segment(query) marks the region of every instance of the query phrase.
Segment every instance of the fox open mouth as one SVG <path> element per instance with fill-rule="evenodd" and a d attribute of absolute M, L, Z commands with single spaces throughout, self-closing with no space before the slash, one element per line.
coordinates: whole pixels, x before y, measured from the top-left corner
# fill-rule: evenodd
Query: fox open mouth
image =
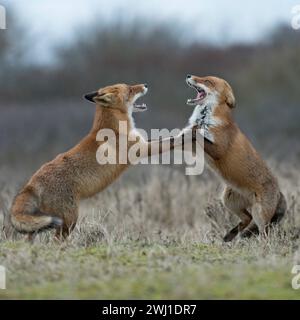
<path fill-rule="evenodd" d="M 148 90 L 146 87 L 143 92 L 138 94 L 134 100 L 133 107 L 133 112 L 143 112 L 147 110 L 147 105 L 144 103 L 140 104 L 136 103 L 136 101 L 146 94 Z"/>
<path fill-rule="evenodd" d="M 188 105 L 195 105 L 203 100 L 204 100 L 207 95 L 207 94 L 205 90 L 201 88 L 191 84 L 192 83 L 187 82 L 189 86 L 196 90 L 197 91 L 197 95 L 196 98 L 192 99 L 188 99 L 187 102 Z"/>
<path fill-rule="evenodd" d="M 136 112 L 142 112 L 147 110 L 147 105 L 144 103 L 140 104 L 133 104 L 133 111 Z"/>

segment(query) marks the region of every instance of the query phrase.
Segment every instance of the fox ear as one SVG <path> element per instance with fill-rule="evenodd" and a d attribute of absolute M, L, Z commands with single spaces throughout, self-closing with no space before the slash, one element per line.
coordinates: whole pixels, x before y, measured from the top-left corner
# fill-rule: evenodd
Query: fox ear
<path fill-rule="evenodd" d="M 104 106 L 108 106 L 113 102 L 114 94 L 112 93 L 106 93 L 100 94 L 96 91 L 94 92 L 89 93 L 85 95 L 84 94 L 84 98 L 93 103 L 98 103 Z"/>
<path fill-rule="evenodd" d="M 112 93 L 105 93 L 103 94 L 98 95 L 95 97 L 95 101 L 100 104 L 104 106 L 108 106 L 112 104 L 114 100 L 114 94 Z"/>
<path fill-rule="evenodd" d="M 89 101 L 93 103 L 95 103 L 95 102 L 94 98 L 99 94 L 97 93 L 99 92 L 95 91 L 84 95 L 84 98 Z"/>
<path fill-rule="evenodd" d="M 231 88 L 227 83 L 226 88 L 226 104 L 231 108 L 235 108 L 236 106 L 236 102 L 235 97 Z"/>

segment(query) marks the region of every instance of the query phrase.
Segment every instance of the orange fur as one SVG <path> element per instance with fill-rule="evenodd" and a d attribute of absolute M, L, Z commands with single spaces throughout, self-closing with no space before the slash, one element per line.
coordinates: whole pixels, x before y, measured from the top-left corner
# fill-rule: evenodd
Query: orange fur
<path fill-rule="evenodd" d="M 212 101 L 209 107 L 211 111 L 204 123 L 208 123 L 208 135 L 213 141 L 204 140 L 204 150 L 208 164 L 223 180 L 226 184 L 223 195 L 223 203 L 229 210 L 239 216 L 242 221 L 240 225 L 231 230 L 225 237 L 227 241 L 232 240 L 236 234 L 240 231 L 242 236 L 248 236 L 258 227 L 260 233 L 264 233 L 267 227 L 271 222 L 280 220 L 286 210 L 286 205 L 284 197 L 280 191 L 277 180 L 273 175 L 263 160 L 246 137 L 240 130 L 234 121 L 232 112 L 235 105 L 235 99 L 231 87 L 225 80 L 215 77 L 202 77 L 190 76 L 186 81 L 197 90 L 203 90 L 207 93 L 203 100 L 195 101 L 195 103 L 199 103 L 204 106 Z M 193 121 L 197 118 L 197 114 L 193 114 Z M 189 126 L 197 126 L 196 121 Z M 199 110 L 204 110 L 201 106 Z"/>
<path fill-rule="evenodd" d="M 129 164 L 109 164 L 101 165 L 97 162 L 96 153 L 102 142 L 96 141 L 97 132 L 102 129 L 112 129 L 116 134 L 117 139 L 122 134 L 134 136 L 138 139 L 143 139 L 135 131 L 134 125 L 131 115 L 133 104 L 137 98 L 147 91 L 144 85 L 131 86 L 124 84 L 120 84 L 100 89 L 96 92 L 85 96 L 89 100 L 96 103 L 96 110 L 92 128 L 88 135 L 84 138 L 74 147 L 68 151 L 59 155 L 53 160 L 45 164 L 36 172 L 14 200 L 11 210 L 11 222 L 18 231 L 32 234 L 52 226 L 57 229 L 57 236 L 67 236 L 76 224 L 78 216 L 78 206 L 80 199 L 90 197 L 106 188 L 128 168 Z M 159 145 L 158 152 L 160 153 L 172 149 L 176 144 L 181 142 L 181 136 L 172 140 L 168 146 L 162 146 L 162 142 L 155 141 L 151 142 L 142 141 L 147 147 L 147 153 L 141 156 L 146 157 L 152 147 Z M 119 121 L 127 121 L 128 132 L 119 133 Z"/>

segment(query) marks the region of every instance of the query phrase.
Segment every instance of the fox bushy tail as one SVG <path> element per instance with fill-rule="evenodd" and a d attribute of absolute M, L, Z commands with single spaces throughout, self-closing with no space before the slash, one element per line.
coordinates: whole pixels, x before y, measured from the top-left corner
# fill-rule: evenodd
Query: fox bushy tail
<path fill-rule="evenodd" d="M 14 201 L 11 211 L 11 215 L 10 220 L 15 229 L 20 232 L 27 233 L 39 232 L 45 229 L 52 228 L 59 228 L 62 224 L 62 219 L 50 215 L 42 212 L 38 209 L 37 202 L 37 198 L 33 192 L 29 189 L 25 190 L 18 194 Z"/>
<path fill-rule="evenodd" d="M 271 221 L 273 223 L 277 223 L 281 221 L 281 220 L 284 216 L 287 210 L 287 203 L 284 195 L 280 192 L 280 196 L 276 209 L 275 213 Z"/>

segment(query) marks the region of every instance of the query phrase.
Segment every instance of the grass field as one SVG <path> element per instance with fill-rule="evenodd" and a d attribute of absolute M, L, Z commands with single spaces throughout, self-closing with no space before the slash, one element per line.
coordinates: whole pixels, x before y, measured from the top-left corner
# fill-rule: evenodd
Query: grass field
<path fill-rule="evenodd" d="M 39 235 L 34 244 L 30 245 L 21 237 L 13 240 L 0 237 L 0 264 L 7 268 L 7 290 L 0 290 L 0 298 L 5 299 L 77 298 L 116 299 L 142 298 L 157 299 L 236 299 L 300 299 L 300 290 L 292 290 L 291 283 L 292 277 L 291 270 L 294 264 L 300 264 L 299 233 L 300 227 L 300 187 L 299 171 L 296 162 L 289 166 L 269 161 L 280 181 L 283 191 L 287 196 L 289 207 L 287 215 L 280 227 L 273 228 L 268 239 L 253 238 L 249 240 L 241 240 L 228 244 L 223 243 L 222 236 L 236 221 L 235 217 L 230 216 L 224 209 L 219 199 L 221 188 L 220 182 L 207 172 L 197 177 L 187 177 L 179 170 L 166 167 L 132 168 L 118 181 L 104 192 L 91 199 L 83 201 L 80 208 L 81 218 L 75 230 L 69 239 L 62 243 L 55 242 L 50 232 Z M 1 200 L 7 208 L 15 193 L 29 172 L 10 171 L 4 167 L 0 173 Z"/>
<path fill-rule="evenodd" d="M 205 32 L 206 19 L 187 19 L 186 11 L 189 7 L 196 12 L 197 8 L 182 1 L 182 23 L 174 10 L 180 1 L 167 4 L 174 19 L 164 14 L 160 20 L 158 11 L 163 11 L 163 2 L 147 19 L 142 14 L 142 2 L 126 6 L 123 1 L 119 9 L 113 14 L 109 14 L 110 2 L 98 8 L 108 19 L 98 18 L 96 5 L 91 6 L 85 1 L 87 8 L 78 20 L 70 38 L 62 38 L 68 32 L 59 32 L 59 22 L 65 5 L 61 5 L 60 12 L 46 35 L 34 21 L 44 16 L 42 8 L 46 1 L 39 1 L 34 16 L 22 17 L 22 12 L 29 14 L 30 10 L 23 10 L 21 4 L 7 5 L 7 31 L 0 30 L 0 173 L 0 265 L 7 269 L 7 290 L 0 290 L 0 299 L 115 298 L 231 299 L 235 298 L 300 299 L 300 291 L 291 288 L 293 266 L 300 263 L 300 89 L 300 33 L 292 28 L 283 4 L 280 16 L 268 9 L 268 28 L 257 37 L 251 37 L 251 20 L 261 32 L 265 22 L 259 20 L 261 7 L 258 0 L 253 12 L 247 7 L 247 16 L 235 31 L 226 13 L 218 31 Z M 104 192 L 81 203 L 79 222 L 71 236 L 64 242 L 54 241 L 52 232 L 40 234 L 32 245 L 21 235 L 6 238 L 2 230 L 2 211 L 7 212 L 15 195 L 32 174 L 44 163 L 72 147 L 90 131 L 96 107 L 81 97 L 86 93 L 114 83 L 148 83 L 150 92 L 138 103 L 147 103 L 148 112 L 134 114 L 136 126 L 147 130 L 158 128 L 184 128 L 194 109 L 185 102 L 195 94 L 183 81 L 188 73 L 200 76 L 215 75 L 226 79 L 232 87 L 237 101 L 234 115 L 239 126 L 273 170 L 287 199 L 288 211 L 282 223 L 271 231 L 268 239 L 254 238 L 226 243 L 222 241 L 224 234 L 237 223 L 237 218 L 226 212 L 220 201 L 222 186 L 220 181 L 206 169 L 202 176 L 186 177 L 181 168 L 166 166 L 132 168 Z M 225 7 L 218 1 L 210 1 L 209 7 L 213 18 Z M 79 8 L 72 3 L 64 23 L 69 24 L 72 12 Z M 236 0 L 235 6 L 226 3 L 227 11 L 242 10 Z M 57 41 L 47 34 L 56 26 L 58 33 Z M 87 19 L 85 12 L 91 12 L 95 18 Z M 47 1 L 57 8 L 58 1 Z M 201 18 L 206 7 L 201 5 Z M 244 32 L 245 38 L 235 37 Z M 145 12 L 151 13 L 150 5 Z M 2 1 L 9 3 L 22 1 Z"/>

